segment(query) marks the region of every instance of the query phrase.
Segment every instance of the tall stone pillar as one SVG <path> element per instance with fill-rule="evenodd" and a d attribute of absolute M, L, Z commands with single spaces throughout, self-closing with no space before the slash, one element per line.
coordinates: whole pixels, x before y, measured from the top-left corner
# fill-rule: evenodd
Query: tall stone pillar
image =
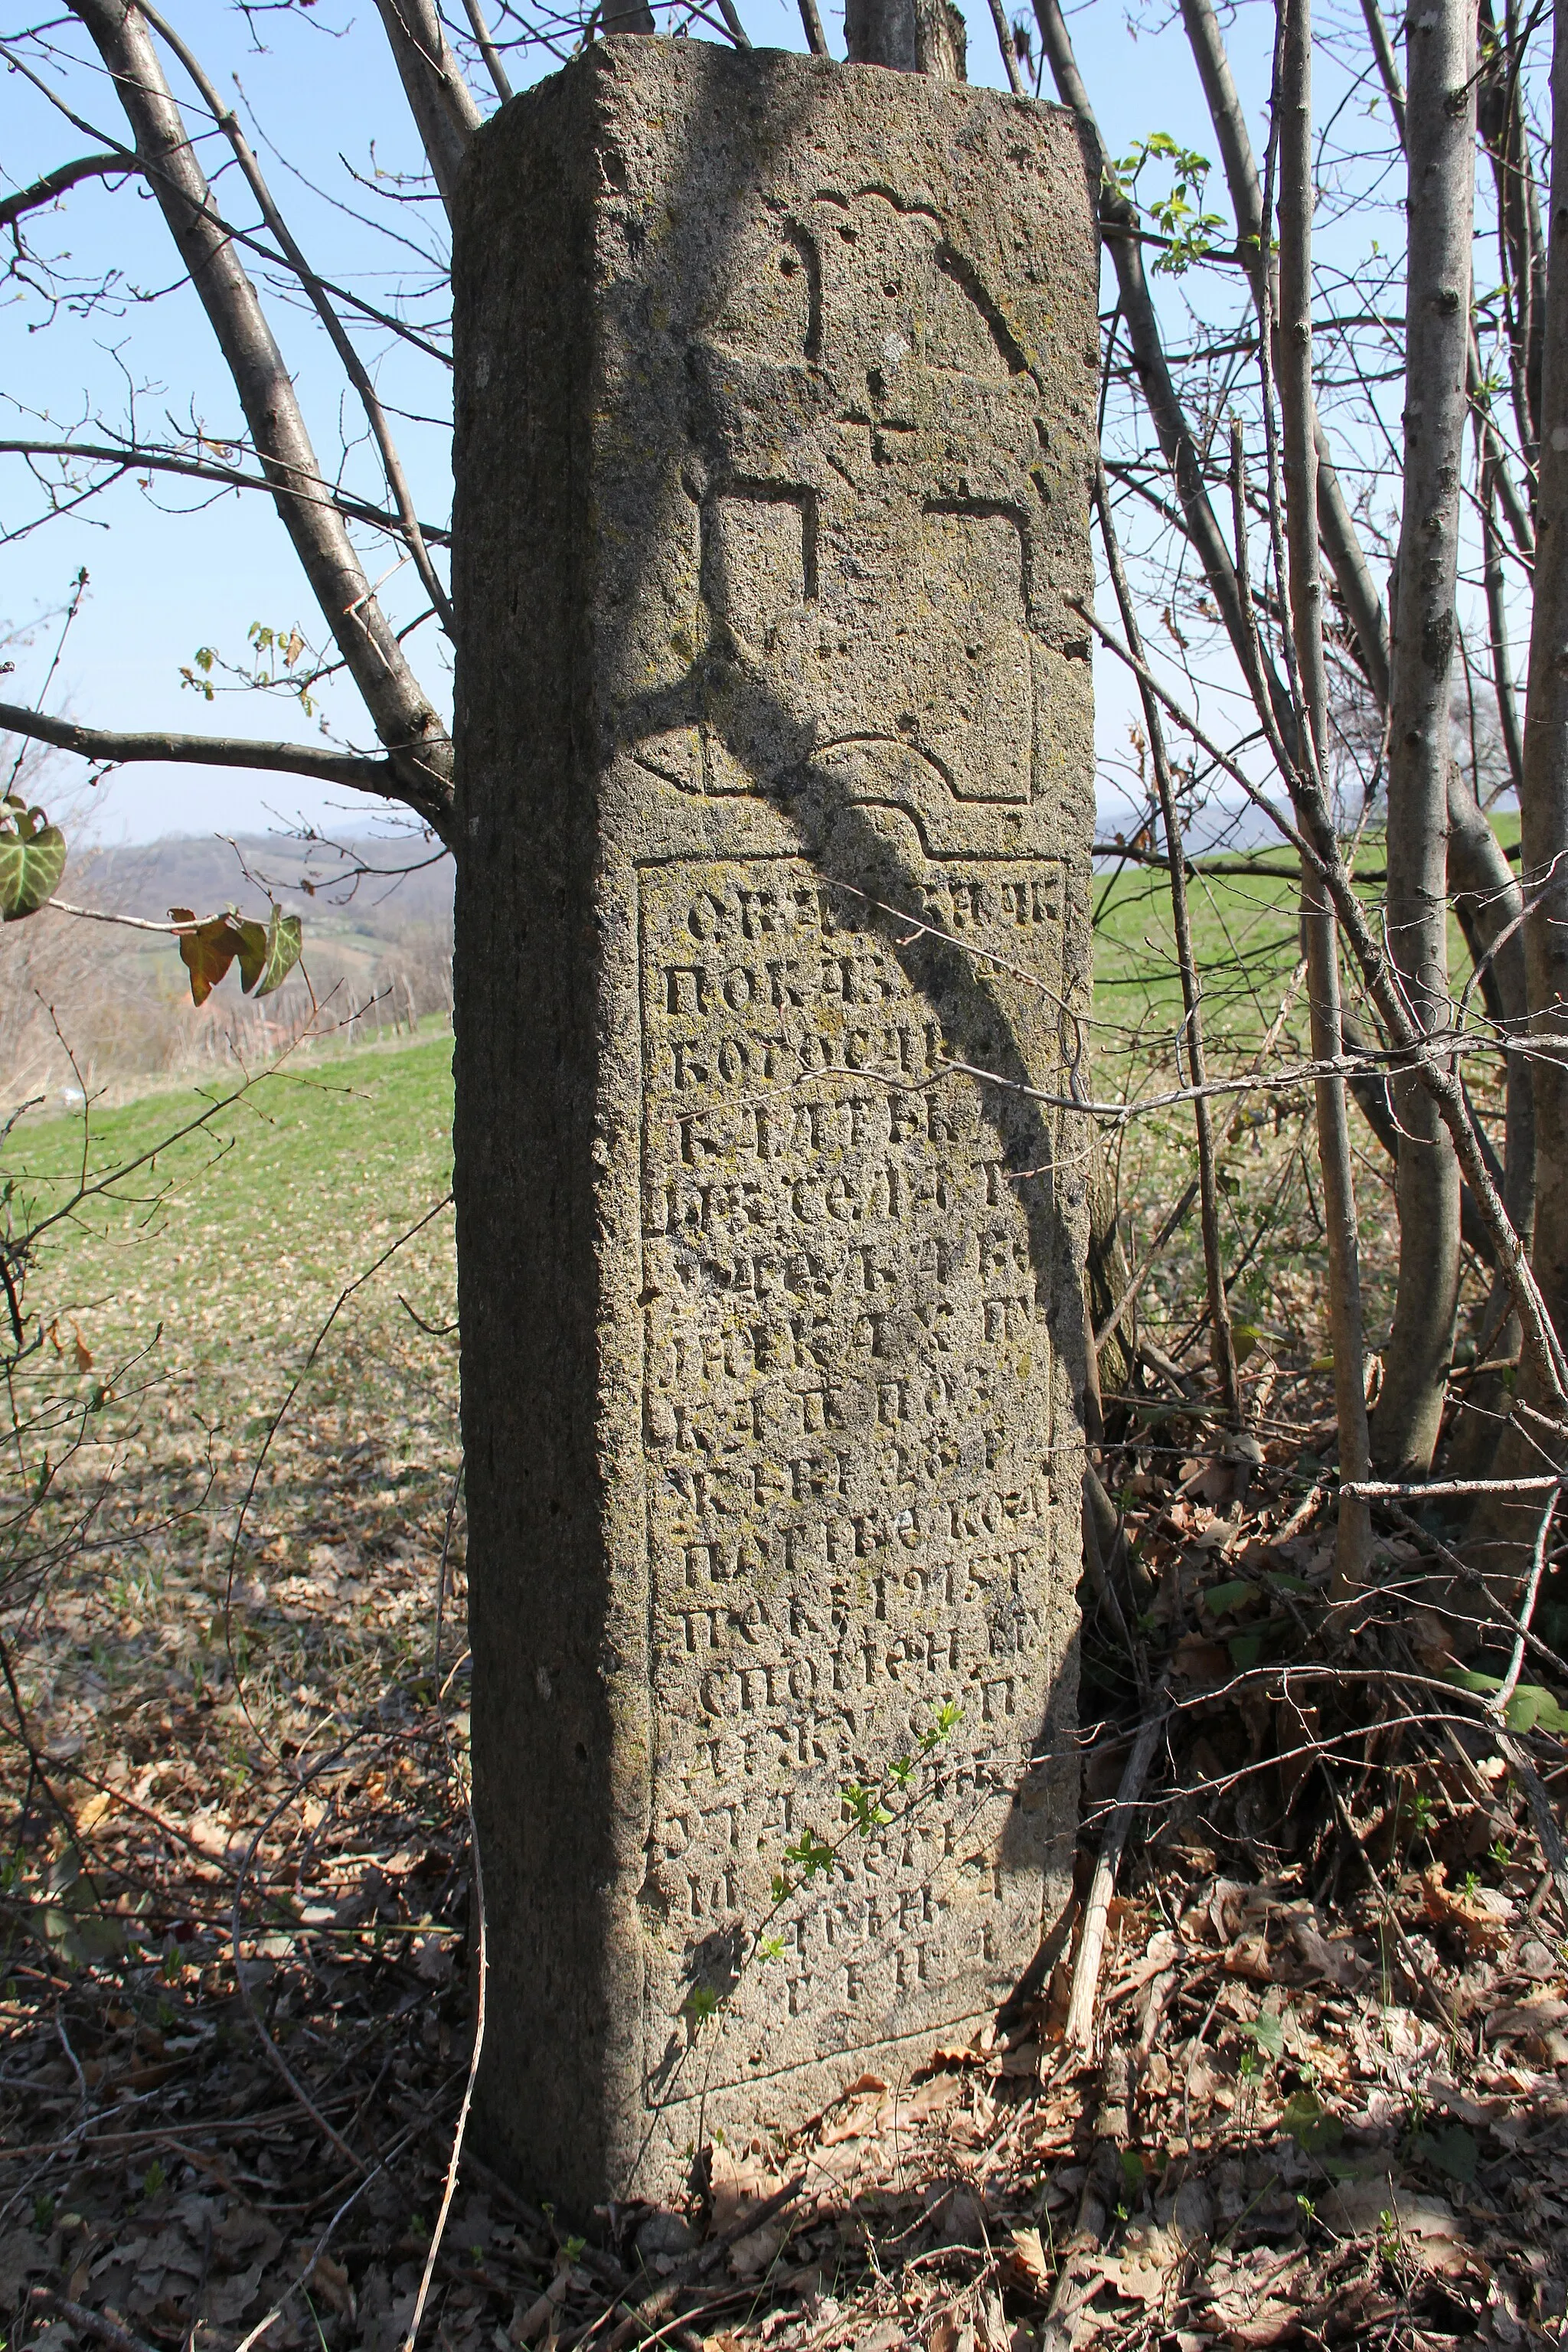
<path fill-rule="evenodd" d="M 493 2162 L 574 2208 L 678 2185 L 700 2136 L 801 2120 L 868 2065 L 897 2074 L 1004 2000 L 1063 1906 L 1074 1823 L 1074 1593 L 1079 1571 L 1084 1134 L 1059 1105 L 1081 1082 L 1092 793 L 1086 499 L 1096 380 L 1095 237 L 1071 123 L 1055 109 L 921 78 L 674 39 L 600 42 L 480 131 L 466 177 L 458 241 L 458 952 L 457 1146 L 473 1664 L 472 1757 L 491 1965 L 478 2131 Z"/>

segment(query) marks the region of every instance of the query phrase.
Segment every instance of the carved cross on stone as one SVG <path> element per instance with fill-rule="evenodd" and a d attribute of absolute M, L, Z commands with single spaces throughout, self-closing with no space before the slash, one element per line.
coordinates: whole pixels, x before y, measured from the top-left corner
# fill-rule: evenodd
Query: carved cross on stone
<path fill-rule="evenodd" d="M 889 800 L 935 814 L 953 800 L 1027 804 L 1052 751 L 1052 693 L 1063 657 L 1048 647 L 1054 600 L 1040 561 L 1044 524 L 1058 486 L 1042 374 L 1004 308 L 929 208 L 870 188 L 759 221 L 711 331 L 689 347 L 690 461 L 683 478 L 696 513 L 689 722 L 660 727 L 636 746 L 641 761 L 689 792 L 799 791 L 815 772 L 848 800 Z"/>

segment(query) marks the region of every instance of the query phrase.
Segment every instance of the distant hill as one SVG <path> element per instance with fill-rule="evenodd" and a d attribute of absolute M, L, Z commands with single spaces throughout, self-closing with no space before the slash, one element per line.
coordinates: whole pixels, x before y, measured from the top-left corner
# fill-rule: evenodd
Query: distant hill
<path fill-rule="evenodd" d="M 421 840 L 363 835 L 334 845 L 256 835 L 235 837 L 175 836 L 143 845 L 77 848 L 58 896 L 77 908 L 163 924 L 175 906 L 208 917 L 232 905 L 244 914 L 266 916 L 269 897 L 303 921 L 303 961 L 280 991 L 263 1001 L 242 997 L 236 966 L 198 1011 L 174 938 L 165 933 L 80 920 L 50 910 L 0 930 L 0 1118 L 25 1096 L 89 1086 L 132 1089 L 148 1079 L 255 1064 L 307 1033 L 322 1049 L 403 1032 L 451 1013 L 453 861 Z"/>
<path fill-rule="evenodd" d="M 94 904 L 146 919 L 163 919 L 174 905 L 210 914 L 233 902 L 245 912 L 264 911 L 268 891 L 322 934 L 343 930 L 391 941 L 416 926 L 450 926 L 454 866 L 435 844 L 366 835 L 333 846 L 272 835 L 240 835 L 233 837 L 177 835 L 150 844 L 89 849 L 74 861 L 62 894 L 71 898 L 76 881 L 96 892 Z"/>

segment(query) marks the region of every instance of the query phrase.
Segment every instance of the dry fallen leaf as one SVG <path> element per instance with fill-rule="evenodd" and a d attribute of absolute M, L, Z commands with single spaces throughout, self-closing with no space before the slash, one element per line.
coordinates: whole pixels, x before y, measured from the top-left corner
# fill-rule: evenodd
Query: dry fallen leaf
<path fill-rule="evenodd" d="M 327 2253 L 317 2255 L 313 2268 L 312 2282 L 336 2311 L 352 2321 L 354 2314 L 354 2300 L 346 2268 Z"/>
<path fill-rule="evenodd" d="M 761 2278 L 775 2262 L 788 2234 L 788 2224 L 781 2221 L 769 2223 L 739 2239 L 730 2249 L 730 2267 L 737 2279 L 746 2282 Z"/>
<path fill-rule="evenodd" d="M 1446 2200 L 1394 2187 L 1384 2177 L 1343 2183 L 1321 2201 L 1319 2210 L 1330 2226 L 1356 2236 L 1377 2235 L 1405 2246 L 1427 2268 L 1446 2276 L 1461 2275 L 1473 2257 L 1463 2224 Z"/>
<path fill-rule="evenodd" d="M 572 2283 L 572 2273 L 569 2266 L 563 2266 L 546 2289 L 524 2313 L 514 2318 L 509 2332 L 513 2345 L 528 2344 L 544 2332 L 566 2298 Z"/>
<path fill-rule="evenodd" d="M 1273 1982 L 1273 1972 L 1269 1959 L 1266 1932 L 1258 1932 L 1239 1937 L 1225 1955 L 1223 1966 L 1227 1974 L 1239 1976 L 1255 1982 L 1268 1983 Z"/>
<path fill-rule="evenodd" d="M 1046 2253 L 1038 2227 L 1026 2227 L 1013 2231 L 1007 2263 L 1008 2283 L 1033 2294 L 1043 2300 L 1047 2298 L 1054 2277 L 1053 2266 Z"/>
<path fill-rule="evenodd" d="M 891 2104 L 885 2082 L 875 2074 L 864 2074 L 849 2086 L 842 2100 L 829 2113 L 817 2136 L 818 2147 L 828 2147 L 854 2139 L 871 2136 L 890 2118 Z"/>
<path fill-rule="evenodd" d="M 1493 2011 L 1487 2020 L 1486 2032 L 1488 2040 L 1494 2042 L 1539 2036 L 1549 2029 L 1560 2027 L 1568 2020 L 1568 2003 L 1561 2000 L 1542 1999 L 1526 2003 L 1503 2006 Z"/>
<path fill-rule="evenodd" d="M 1426 1916 L 1435 1922 L 1458 1928 L 1472 1950 L 1497 1949 L 1508 1941 L 1513 1906 L 1499 1891 L 1482 1885 L 1461 1891 L 1447 1887 L 1446 1868 L 1440 1862 L 1421 1874 L 1421 1886 Z"/>
<path fill-rule="evenodd" d="M 933 2047 L 929 2063 L 938 2067 L 973 2067 L 987 2064 L 991 2054 L 988 2047 L 980 2047 L 977 2039 L 967 2042 L 951 2041 L 939 2043 Z"/>
<path fill-rule="evenodd" d="M 1290 1921 L 1290 1937 L 1301 1960 L 1318 1977 L 1351 1990 L 1365 1978 L 1369 1967 L 1348 1946 L 1325 1938 L 1309 1920 L 1298 1916 Z"/>

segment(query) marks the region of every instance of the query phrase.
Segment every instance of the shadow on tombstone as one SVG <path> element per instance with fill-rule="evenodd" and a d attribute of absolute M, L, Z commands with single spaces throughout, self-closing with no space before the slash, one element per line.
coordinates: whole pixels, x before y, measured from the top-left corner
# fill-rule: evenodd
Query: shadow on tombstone
<path fill-rule="evenodd" d="M 908 2074 L 939 2037 L 995 2015 L 1066 1909 L 1073 1839 L 1085 1171 L 1064 1099 L 1079 1082 L 1092 792 L 1088 646 L 1068 600 L 1087 591 L 1096 247 L 1071 124 L 1055 110 L 916 78 L 674 41 L 605 42 L 500 115 L 478 140 L 458 239 L 459 910 L 457 1143 L 469 1519 L 475 1790 L 492 1948 L 491 2017 L 476 2120 L 490 2160 L 577 2208 L 677 2190 L 707 2137 L 794 2127 L 868 2065 Z"/>

